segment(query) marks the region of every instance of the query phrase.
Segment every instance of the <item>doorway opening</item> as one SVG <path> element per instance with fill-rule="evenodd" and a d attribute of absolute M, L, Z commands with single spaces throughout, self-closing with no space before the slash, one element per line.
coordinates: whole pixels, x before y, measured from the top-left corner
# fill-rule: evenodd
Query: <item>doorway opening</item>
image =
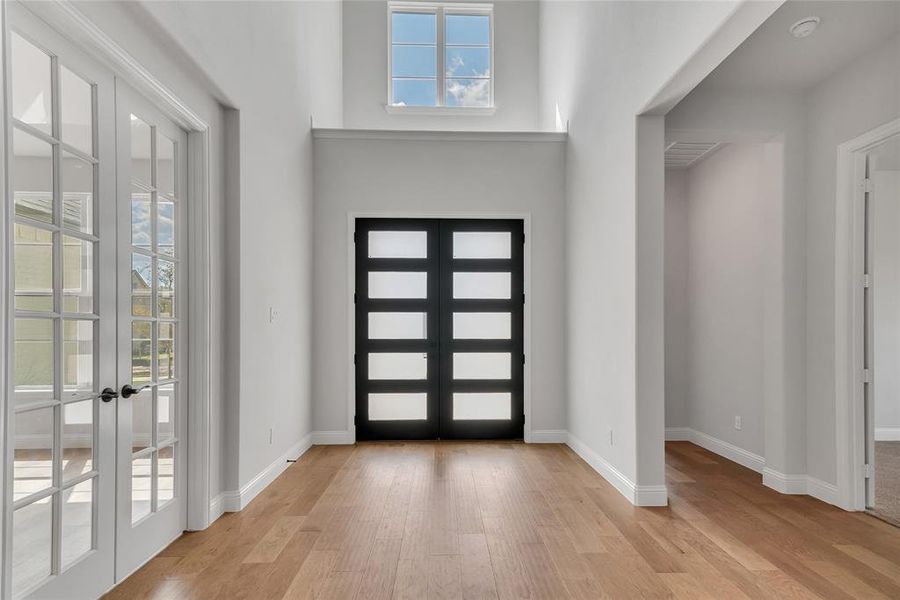
<path fill-rule="evenodd" d="M 354 237 L 356 252 L 355 310 L 356 332 L 355 375 L 357 439 L 514 439 L 524 437 L 524 229 L 522 220 L 468 219 L 357 219 Z"/>

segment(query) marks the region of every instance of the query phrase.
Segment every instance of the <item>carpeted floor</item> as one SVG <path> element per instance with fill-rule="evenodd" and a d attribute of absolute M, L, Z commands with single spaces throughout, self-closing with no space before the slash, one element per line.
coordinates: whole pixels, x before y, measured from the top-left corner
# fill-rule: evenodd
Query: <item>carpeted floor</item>
<path fill-rule="evenodd" d="M 900 527 L 900 441 L 894 442 L 875 442 L 875 506 L 871 513 Z"/>

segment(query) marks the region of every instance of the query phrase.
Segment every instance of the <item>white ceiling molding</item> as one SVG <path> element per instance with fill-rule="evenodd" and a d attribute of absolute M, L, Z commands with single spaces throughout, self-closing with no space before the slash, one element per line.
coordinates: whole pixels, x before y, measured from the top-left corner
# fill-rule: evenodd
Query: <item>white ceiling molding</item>
<path fill-rule="evenodd" d="M 665 154 L 665 168 L 688 168 L 713 152 L 721 145 L 719 142 L 672 142 L 666 147 Z"/>
<path fill-rule="evenodd" d="M 562 143 L 567 141 L 569 135 L 565 132 L 533 131 L 440 131 L 372 129 L 314 128 L 312 132 L 314 139 L 394 140 L 415 141 L 516 142 L 539 142 Z"/>

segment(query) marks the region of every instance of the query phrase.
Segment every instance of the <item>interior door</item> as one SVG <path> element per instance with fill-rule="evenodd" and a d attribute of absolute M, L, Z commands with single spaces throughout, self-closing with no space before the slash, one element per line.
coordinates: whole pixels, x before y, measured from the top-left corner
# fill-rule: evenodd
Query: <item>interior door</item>
<path fill-rule="evenodd" d="M 115 470 L 115 397 L 109 388 L 116 387 L 116 301 L 114 279 L 99 274 L 116 272 L 114 85 L 112 74 L 99 67 L 17 2 L 6 4 L 10 34 L 7 46 L 7 116 L 9 184 L 5 194 L 11 247 L 3 250 L 13 282 L 8 288 L 10 334 L 5 442 L 4 520 L 2 598 L 96 598 L 114 582 Z"/>
<path fill-rule="evenodd" d="M 125 577 L 182 533 L 186 525 L 186 381 L 187 331 L 185 318 L 187 269 L 185 235 L 186 133 L 119 79 L 116 85 L 118 152 L 118 309 L 118 373 L 121 386 L 118 404 L 117 580 Z"/>
<path fill-rule="evenodd" d="M 523 267 L 523 224 L 521 220 L 455 219 L 357 219 L 354 237 L 356 244 L 356 351 L 356 422 L 358 439 L 403 439 L 522 438 L 524 423 L 523 398 L 523 318 L 524 296 Z"/>

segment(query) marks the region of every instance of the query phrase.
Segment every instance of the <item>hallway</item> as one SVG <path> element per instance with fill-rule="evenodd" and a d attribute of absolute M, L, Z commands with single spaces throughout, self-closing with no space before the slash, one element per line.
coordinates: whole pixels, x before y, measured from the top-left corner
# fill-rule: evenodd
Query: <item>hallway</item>
<path fill-rule="evenodd" d="M 666 444 L 670 508 L 637 509 L 565 446 L 474 442 L 470 443 L 380 443 L 312 448 L 241 513 L 227 514 L 203 532 L 186 534 L 110 593 L 107 598 L 550 598 L 815 598 L 887 598 L 900 596 L 900 538 L 893 527 L 866 515 L 847 513 L 805 496 L 783 496 L 762 486 L 757 474 L 686 442 Z"/>

